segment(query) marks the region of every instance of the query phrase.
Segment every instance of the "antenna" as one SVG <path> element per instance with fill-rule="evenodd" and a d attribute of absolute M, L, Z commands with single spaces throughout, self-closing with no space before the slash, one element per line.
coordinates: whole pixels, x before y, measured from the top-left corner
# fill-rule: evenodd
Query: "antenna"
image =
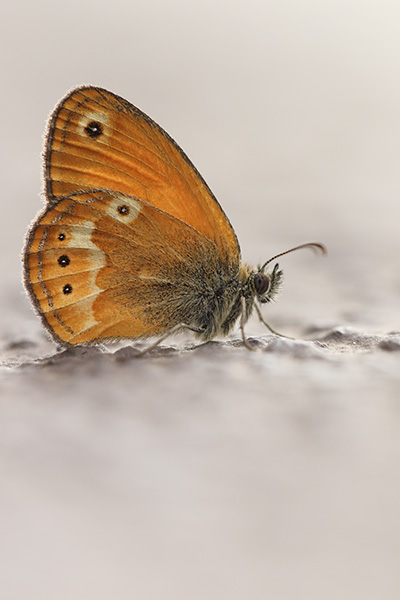
<path fill-rule="evenodd" d="M 281 253 L 277 254 L 268 260 L 262 267 L 259 271 L 263 271 L 266 266 L 271 262 L 279 257 L 298 250 L 305 248 L 310 248 L 316 250 L 320 250 L 323 255 L 327 255 L 327 250 L 325 246 L 319 243 L 305 243 L 300 245 L 299 245 Z"/>

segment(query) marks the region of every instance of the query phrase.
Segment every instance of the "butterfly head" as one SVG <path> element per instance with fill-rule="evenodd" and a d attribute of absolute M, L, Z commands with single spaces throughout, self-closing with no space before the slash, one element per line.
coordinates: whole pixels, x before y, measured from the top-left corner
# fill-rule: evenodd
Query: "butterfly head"
<path fill-rule="evenodd" d="M 246 287 L 248 291 L 247 297 L 255 298 L 261 303 L 267 303 L 274 299 L 277 294 L 283 278 L 283 272 L 279 269 L 279 265 L 276 263 L 271 272 L 267 270 L 267 266 L 277 258 L 297 250 L 305 248 L 310 248 L 321 251 L 325 255 L 326 249 L 322 244 L 316 243 L 305 243 L 278 254 L 274 256 L 256 270 L 247 272 L 247 283 Z"/>
<path fill-rule="evenodd" d="M 265 271 L 266 264 L 256 270 L 251 272 L 249 280 L 250 289 L 254 297 L 262 304 L 272 301 L 276 296 L 283 278 L 283 272 L 279 268 L 279 264 L 276 263 L 272 271 Z"/>

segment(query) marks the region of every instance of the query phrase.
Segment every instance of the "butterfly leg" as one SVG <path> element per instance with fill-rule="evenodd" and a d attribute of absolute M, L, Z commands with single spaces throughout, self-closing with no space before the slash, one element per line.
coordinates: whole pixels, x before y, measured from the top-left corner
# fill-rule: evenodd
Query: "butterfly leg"
<path fill-rule="evenodd" d="M 173 334 L 184 329 L 190 330 L 190 331 L 198 333 L 202 333 L 204 331 L 200 328 L 195 327 L 184 323 L 181 323 L 171 328 L 171 329 L 161 336 L 153 343 L 148 346 L 144 349 L 138 352 L 136 356 L 142 356 L 153 350 L 155 348 L 168 337 Z"/>
<path fill-rule="evenodd" d="M 241 307 L 240 324 L 240 328 L 242 336 L 243 344 L 248 350 L 253 351 L 254 351 L 254 349 L 249 343 L 246 337 L 244 329 L 246 313 L 246 303 L 245 299 L 242 295 L 240 299 L 241 301 Z"/>
<path fill-rule="evenodd" d="M 275 330 L 265 321 L 263 317 L 260 308 L 256 305 L 258 304 L 254 303 L 254 307 L 256 308 L 256 311 L 260 320 L 267 328 L 272 334 L 288 339 L 296 339 L 294 338 L 281 334 Z"/>

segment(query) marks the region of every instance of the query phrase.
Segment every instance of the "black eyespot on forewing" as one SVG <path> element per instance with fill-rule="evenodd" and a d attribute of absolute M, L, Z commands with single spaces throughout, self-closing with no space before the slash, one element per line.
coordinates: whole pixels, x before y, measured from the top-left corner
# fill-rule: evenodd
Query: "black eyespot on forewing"
<path fill-rule="evenodd" d="M 58 236 L 58 240 L 63 241 L 64 241 L 66 236 L 65 235 L 64 233 L 60 233 Z"/>
<path fill-rule="evenodd" d="M 117 210 L 119 214 L 125 216 L 129 214 L 129 207 L 126 205 L 120 205 L 122 206 L 118 206 Z"/>
<path fill-rule="evenodd" d="M 103 134 L 103 125 L 100 123 L 96 121 L 90 121 L 86 126 L 84 130 L 87 135 L 92 138 L 97 138 Z"/>
<path fill-rule="evenodd" d="M 70 260 L 68 256 L 66 255 L 61 255 L 58 259 L 58 263 L 61 267 L 65 267 L 69 265 L 70 264 Z"/>
<path fill-rule="evenodd" d="M 63 293 L 66 295 L 72 293 L 72 286 L 69 284 L 65 284 L 67 285 L 64 285 L 63 289 Z"/>
<path fill-rule="evenodd" d="M 254 275 L 254 286 L 255 290 L 258 295 L 262 295 L 266 293 L 268 291 L 270 284 L 270 280 L 268 276 L 266 274 L 259 272 Z"/>

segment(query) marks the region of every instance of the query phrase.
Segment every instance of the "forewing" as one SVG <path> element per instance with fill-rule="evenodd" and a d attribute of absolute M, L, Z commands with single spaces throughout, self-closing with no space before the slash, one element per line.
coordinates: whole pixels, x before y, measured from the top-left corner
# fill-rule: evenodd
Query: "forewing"
<path fill-rule="evenodd" d="M 186 155 L 166 132 L 144 113 L 122 98 L 101 88 L 83 87 L 71 92 L 56 108 L 50 121 L 45 154 L 45 171 L 47 194 L 50 204 L 60 197 L 79 191 L 99 188 L 113 190 L 141 199 L 190 225 L 216 244 L 223 259 L 228 255 L 238 257 L 240 252 L 236 236 L 230 223 L 210 189 Z"/>

